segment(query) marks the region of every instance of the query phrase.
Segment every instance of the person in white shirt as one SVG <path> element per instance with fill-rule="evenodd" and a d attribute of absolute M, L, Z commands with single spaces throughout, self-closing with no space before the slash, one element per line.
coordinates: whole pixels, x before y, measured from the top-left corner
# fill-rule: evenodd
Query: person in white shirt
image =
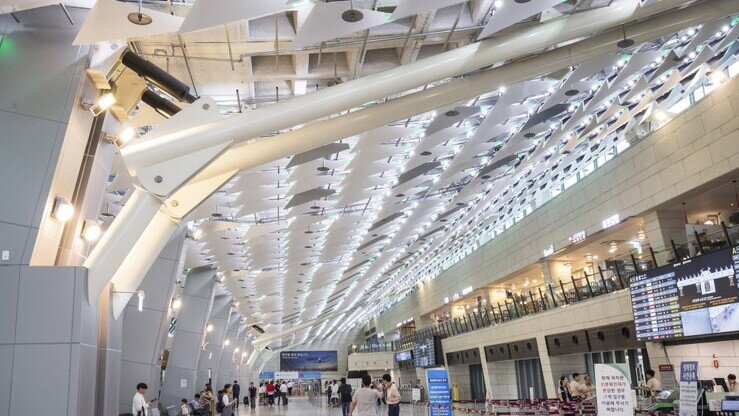
<path fill-rule="evenodd" d="M 370 388 L 372 381 L 370 374 L 365 374 L 362 378 L 362 387 L 358 389 L 354 395 L 348 414 L 353 415 L 355 408 L 358 412 L 358 416 L 378 416 L 378 400 L 383 399 L 379 384 L 377 389 Z"/>
<path fill-rule="evenodd" d="M 390 374 L 385 374 L 382 376 L 383 384 L 386 389 L 386 401 L 388 405 L 388 416 L 399 416 L 400 412 L 400 404 L 401 396 L 396 385 L 392 382 Z"/>
<path fill-rule="evenodd" d="M 646 372 L 647 378 L 646 386 L 650 391 L 651 394 L 654 395 L 654 393 L 661 390 L 661 383 L 655 376 L 655 371 L 650 369 Z"/>
<path fill-rule="evenodd" d="M 191 414 L 190 407 L 188 404 L 187 399 L 183 398 L 181 401 L 181 410 L 180 412 L 182 416 L 188 416 Z"/>
<path fill-rule="evenodd" d="M 291 395 L 292 395 L 292 391 L 294 386 L 294 384 L 292 380 L 287 383 L 288 390 L 288 394 Z"/>
<path fill-rule="evenodd" d="M 289 391 L 287 383 L 283 381 L 279 388 L 280 390 L 282 403 L 283 405 L 287 405 L 288 400 L 287 396 Z"/>
<path fill-rule="evenodd" d="M 728 392 L 733 392 L 731 393 L 739 392 L 739 388 L 737 382 L 736 375 L 734 374 L 728 374 L 727 378 L 727 382 Z"/>
<path fill-rule="evenodd" d="M 223 405 L 223 410 L 221 413 L 222 416 L 233 416 L 233 407 L 236 402 L 236 399 L 231 399 L 233 392 L 233 388 L 231 384 L 225 384 L 222 395 L 219 399 Z"/>
<path fill-rule="evenodd" d="M 154 398 L 151 402 L 147 402 L 144 396 L 148 387 L 145 383 L 139 383 L 136 387 L 137 392 L 135 394 L 133 398 L 132 408 L 132 412 L 134 416 L 148 416 L 149 412 L 150 404 L 156 401 Z"/>
<path fill-rule="evenodd" d="M 569 391 L 572 398 L 582 399 L 582 390 L 580 382 L 580 374 L 576 372 L 572 374 L 572 379 L 569 384 Z"/>

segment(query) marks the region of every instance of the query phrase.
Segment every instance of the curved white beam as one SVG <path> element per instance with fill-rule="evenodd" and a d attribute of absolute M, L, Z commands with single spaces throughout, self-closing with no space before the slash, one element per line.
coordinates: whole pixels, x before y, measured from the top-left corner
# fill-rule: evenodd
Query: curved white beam
<path fill-rule="evenodd" d="M 161 181 L 161 177 L 173 170 L 189 170 L 187 155 L 203 149 L 232 141 L 259 137 L 265 134 L 312 121 L 385 97 L 446 78 L 466 73 L 503 61 L 523 56 L 560 43 L 587 36 L 636 19 L 645 17 L 685 4 L 680 0 L 663 0 L 647 8 L 637 8 L 638 0 L 617 0 L 610 6 L 560 18 L 512 33 L 459 48 L 389 70 L 370 75 L 306 95 L 296 97 L 270 106 L 220 120 L 170 132 L 152 139 L 146 135 L 136 142 L 123 149 L 121 153 L 131 174 L 135 176 L 145 170 L 138 178 L 141 185 L 159 195 L 168 195 L 181 184 L 176 181 Z"/>

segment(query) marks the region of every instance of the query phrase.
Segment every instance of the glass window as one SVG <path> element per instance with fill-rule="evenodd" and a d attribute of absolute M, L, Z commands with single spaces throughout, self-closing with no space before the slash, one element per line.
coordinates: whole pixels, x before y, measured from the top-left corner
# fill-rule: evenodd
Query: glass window
<path fill-rule="evenodd" d="M 619 153 L 623 152 L 625 150 L 630 147 L 630 143 L 626 140 L 623 140 L 616 144 L 616 151 Z"/>
<path fill-rule="evenodd" d="M 578 179 L 576 175 L 572 175 L 564 180 L 564 189 L 567 189 L 577 183 Z"/>

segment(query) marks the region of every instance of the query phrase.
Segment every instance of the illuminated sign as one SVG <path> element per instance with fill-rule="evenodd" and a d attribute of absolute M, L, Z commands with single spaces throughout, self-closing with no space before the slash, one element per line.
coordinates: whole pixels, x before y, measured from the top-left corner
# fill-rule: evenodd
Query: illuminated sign
<path fill-rule="evenodd" d="M 583 241 L 587 236 L 586 232 L 584 229 L 573 234 L 568 238 L 571 243 L 574 244 Z"/>
<path fill-rule="evenodd" d="M 468 287 L 463 289 L 462 292 L 462 296 L 464 296 L 470 293 L 472 293 L 473 289 L 472 286 L 470 286 Z"/>
<path fill-rule="evenodd" d="M 613 226 L 619 223 L 620 222 L 620 218 L 618 214 L 616 214 L 607 218 L 602 221 L 602 228 L 605 229 Z"/>
<path fill-rule="evenodd" d="M 550 256 L 550 255 L 554 254 L 554 249 L 552 244 L 551 244 L 544 250 L 543 251 L 543 256 L 546 257 Z"/>

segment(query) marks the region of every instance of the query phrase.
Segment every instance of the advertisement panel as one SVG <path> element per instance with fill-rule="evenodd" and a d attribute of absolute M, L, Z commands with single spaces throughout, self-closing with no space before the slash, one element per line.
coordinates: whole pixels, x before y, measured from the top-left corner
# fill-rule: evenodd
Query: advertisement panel
<path fill-rule="evenodd" d="M 680 387 L 679 416 L 697 416 L 698 412 L 698 408 L 697 408 L 699 396 L 698 387 L 698 361 L 684 361 L 680 363 Z"/>
<path fill-rule="evenodd" d="M 595 364 L 595 380 L 597 395 L 597 408 L 599 416 L 633 416 L 634 412 L 634 404 L 632 400 L 630 371 L 627 364 Z"/>
<path fill-rule="evenodd" d="M 284 351 L 280 353 L 280 367 L 281 371 L 338 371 L 338 364 L 337 351 Z"/>
<path fill-rule="evenodd" d="M 430 416 L 452 416 L 452 406 L 449 382 L 448 371 L 443 368 L 434 368 L 432 369 L 427 369 L 426 373 L 428 389 L 429 411 Z"/>

